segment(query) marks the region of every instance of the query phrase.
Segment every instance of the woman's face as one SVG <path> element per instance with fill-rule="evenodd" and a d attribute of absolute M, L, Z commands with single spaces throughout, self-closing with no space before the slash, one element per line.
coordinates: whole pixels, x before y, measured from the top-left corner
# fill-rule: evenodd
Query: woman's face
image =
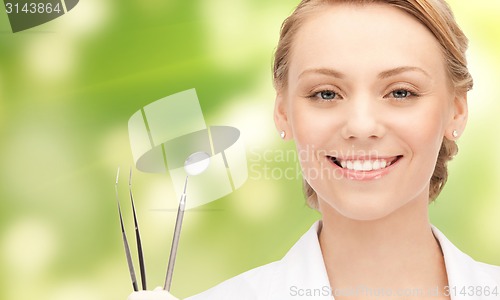
<path fill-rule="evenodd" d="M 430 31 L 412 17 L 397 9 L 383 4 L 365 5 L 326 5 L 309 17 L 294 37 L 289 64 L 288 85 L 277 93 L 275 117 L 278 128 L 286 131 L 287 137 L 295 140 L 304 177 L 317 193 L 320 209 L 328 205 L 346 217 L 362 220 L 372 220 L 384 217 L 412 201 L 428 201 L 429 181 L 433 173 L 443 136 L 453 139 L 452 130 L 461 131 L 465 125 L 467 111 L 465 95 L 457 98 L 449 80 L 440 46 Z"/>

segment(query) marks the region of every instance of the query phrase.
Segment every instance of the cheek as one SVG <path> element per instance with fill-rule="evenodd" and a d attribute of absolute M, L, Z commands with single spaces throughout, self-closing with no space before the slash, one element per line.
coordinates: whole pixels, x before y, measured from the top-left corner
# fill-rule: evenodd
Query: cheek
<path fill-rule="evenodd" d="M 339 171 L 328 167 L 329 163 L 325 156 L 331 155 L 333 151 L 336 151 L 341 143 L 340 139 L 339 130 L 342 125 L 342 120 L 337 111 L 321 108 L 313 107 L 307 104 L 295 105 L 293 112 L 292 127 L 293 133 L 303 177 L 317 191 L 323 190 L 322 185 L 326 183 L 330 183 L 335 179 L 342 177 L 335 172 Z"/>
<path fill-rule="evenodd" d="M 322 169 L 321 158 L 325 155 L 328 148 L 324 146 L 334 138 L 332 123 L 335 118 L 324 111 L 312 108 L 302 99 L 297 99 L 291 109 L 290 120 L 292 125 L 291 128 L 304 178 L 310 183 L 320 176 L 315 173 Z"/>
<path fill-rule="evenodd" d="M 303 101 L 298 100 L 296 104 L 291 109 L 291 121 L 294 126 L 291 126 L 295 142 L 298 149 L 306 150 L 317 149 L 329 141 L 334 138 L 335 129 L 336 125 L 335 122 L 338 118 L 330 111 L 312 108 L 307 106 L 307 104 L 299 103 Z"/>
<path fill-rule="evenodd" d="M 408 179 L 407 191 L 414 190 L 417 194 L 428 186 L 435 169 L 438 156 L 444 136 L 446 120 L 445 121 L 446 110 L 444 106 L 432 105 L 420 107 L 411 113 L 405 114 L 405 118 L 400 120 L 399 124 L 400 126 L 397 132 L 398 138 L 407 147 L 410 153 L 409 158 L 409 174 L 412 174 Z"/>
<path fill-rule="evenodd" d="M 444 105 L 427 105 L 417 109 L 412 113 L 401 115 L 399 122 L 399 135 L 406 140 L 416 152 L 430 153 L 438 152 L 442 142 L 445 130 L 447 111 Z M 432 104 L 432 99 L 429 104 Z"/>

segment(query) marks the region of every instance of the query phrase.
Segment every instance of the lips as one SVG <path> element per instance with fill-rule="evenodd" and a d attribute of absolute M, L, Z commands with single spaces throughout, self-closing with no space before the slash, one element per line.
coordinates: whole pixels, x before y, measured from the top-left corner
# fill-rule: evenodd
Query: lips
<path fill-rule="evenodd" d="M 367 172 L 385 169 L 397 162 L 402 156 L 398 156 L 389 157 L 357 158 L 339 158 L 331 156 L 327 156 L 327 158 L 339 167 L 346 170 L 363 172 Z"/>

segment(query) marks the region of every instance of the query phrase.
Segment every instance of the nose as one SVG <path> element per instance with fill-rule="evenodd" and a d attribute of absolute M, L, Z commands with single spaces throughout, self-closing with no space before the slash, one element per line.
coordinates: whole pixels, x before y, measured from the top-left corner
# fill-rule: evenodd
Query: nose
<path fill-rule="evenodd" d="M 342 137 L 347 140 L 371 140 L 381 138 L 384 133 L 384 127 L 382 123 L 383 117 L 383 113 L 380 111 L 375 99 L 371 99 L 365 96 L 348 100 L 346 108 L 345 120 L 341 130 Z"/>

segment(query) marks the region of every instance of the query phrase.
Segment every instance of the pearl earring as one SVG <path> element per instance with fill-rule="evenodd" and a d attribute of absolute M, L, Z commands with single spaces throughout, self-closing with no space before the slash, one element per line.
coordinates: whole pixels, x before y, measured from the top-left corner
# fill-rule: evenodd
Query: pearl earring
<path fill-rule="evenodd" d="M 453 130 L 452 135 L 454 138 L 458 138 L 459 134 L 457 130 Z"/>
<path fill-rule="evenodd" d="M 286 136 L 286 132 L 282 130 L 280 133 L 281 140 L 282 138 L 283 140 Z"/>

